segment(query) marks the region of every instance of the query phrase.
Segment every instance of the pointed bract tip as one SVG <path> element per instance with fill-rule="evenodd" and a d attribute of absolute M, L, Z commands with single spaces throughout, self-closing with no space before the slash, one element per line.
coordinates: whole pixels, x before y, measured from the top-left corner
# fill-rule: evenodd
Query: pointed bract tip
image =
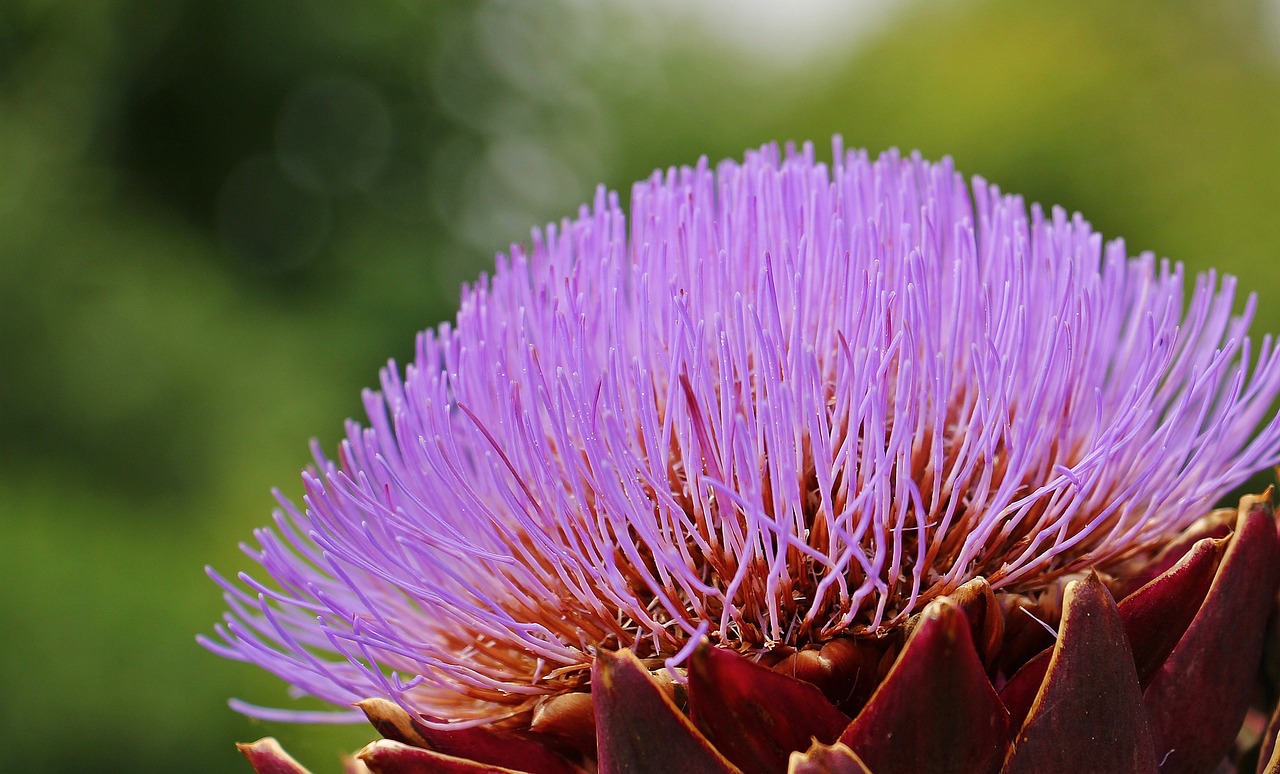
<path fill-rule="evenodd" d="M 829 746 L 815 741 L 806 752 L 793 752 L 788 762 L 787 774 L 872 774 L 863 761 L 847 746 L 838 742 Z"/>
<path fill-rule="evenodd" d="M 1155 774 L 1157 768 L 1151 732 L 1142 703 L 1143 698 L 1134 661 L 1116 602 L 1095 572 L 1067 584 L 1063 601 L 1063 616 L 1046 675 L 1005 759 L 1001 774 L 1070 774 L 1083 771 L 1122 771 L 1137 774 Z"/>
<path fill-rule="evenodd" d="M 991 586 L 984 577 L 979 576 L 968 581 L 946 596 L 959 607 L 969 621 L 971 638 L 985 666 L 991 666 L 1002 645 L 1004 636 L 1004 617 Z"/>
<path fill-rule="evenodd" d="M 593 757 L 595 749 L 595 723 L 593 702 L 590 692 L 575 692 L 546 697 L 534 709 L 530 723 L 530 730 L 559 740 Z"/>
<path fill-rule="evenodd" d="M 362 761 L 351 755 L 344 755 L 342 758 L 343 770 L 343 774 L 374 774 Z"/>
<path fill-rule="evenodd" d="M 946 774 L 994 774 L 1000 764 L 1009 734 L 1009 718 L 985 672 L 969 633 L 969 623 L 958 606 L 944 597 L 927 605 L 889 672 L 868 703 L 838 740 L 848 746 L 877 774 L 913 774 L 923 772 Z"/>
<path fill-rule="evenodd" d="M 368 698 L 354 704 L 362 710 L 375 730 L 385 738 L 420 748 L 429 748 L 430 746 L 426 740 L 417 730 L 410 715 L 393 702 L 382 698 Z"/>
<path fill-rule="evenodd" d="M 792 752 L 804 750 L 815 740 L 834 743 L 851 720 L 829 702 L 818 687 L 756 663 L 728 649 L 708 646 L 697 649 L 691 660 L 688 686 L 689 714 L 695 725 L 730 761 L 749 774 L 772 774 L 784 770 Z"/>
<path fill-rule="evenodd" d="M 237 748 L 246 758 L 257 774 L 311 774 L 285 751 L 274 737 L 266 737 L 251 743 L 237 743 Z"/>
<path fill-rule="evenodd" d="M 1145 691 L 1144 702 L 1150 716 L 1157 749 L 1173 751 L 1161 769 L 1162 774 L 1184 774 L 1206 770 L 1230 748 L 1247 713 L 1262 662 L 1266 623 L 1275 605 L 1275 595 L 1280 582 L 1280 543 L 1267 494 L 1242 497 L 1234 530 L 1207 595 L 1188 628 Z"/>
<path fill-rule="evenodd" d="M 639 659 L 629 649 L 612 652 L 600 650 L 591 669 L 600 774 L 669 774 L 673 771 L 697 771 L 712 774 L 741 774 L 740 770 L 726 759 L 676 706 L 672 699 Z"/>
<path fill-rule="evenodd" d="M 1273 498 L 1275 485 L 1269 485 L 1261 494 L 1247 495 L 1243 496 L 1240 501 L 1239 508 L 1240 513 L 1251 511 L 1258 508 L 1263 508 L 1269 511 L 1274 510 L 1274 502 Z"/>

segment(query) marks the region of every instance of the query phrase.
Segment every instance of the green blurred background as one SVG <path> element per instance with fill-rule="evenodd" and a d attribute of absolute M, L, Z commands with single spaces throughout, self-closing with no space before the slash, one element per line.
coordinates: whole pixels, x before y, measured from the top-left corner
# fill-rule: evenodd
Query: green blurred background
<path fill-rule="evenodd" d="M 657 166 L 735 155 L 771 139 L 814 139 L 824 153 L 835 131 L 852 147 L 919 149 L 1037 200 L 1081 211 L 1104 233 L 1199 267 L 1218 266 L 1264 296 L 1257 330 L 1280 331 L 1274 262 L 1280 251 L 1280 36 L 1275 2 L 835 2 L 491 2 L 220 0 L 49 2 L 7 0 L 0 8 L 0 544 L 0 769 L 7 771 L 247 771 L 230 743 L 274 733 L 318 772 L 338 770 L 337 753 L 366 741 L 366 730 L 250 722 L 225 707 L 229 695 L 271 705 L 289 701 L 275 678 L 207 654 L 192 639 L 220 618 L 223 603 L 201 567 L 248 568 L 235 545 L 270 518 L 272 484 L 296 496 L 310 437 L 331 448 L 385 359 L 408 356 L 415 331 L 451 316 L 458 288 L 531 227 L 573 212 L 600 181 L 622 190 Z"/>

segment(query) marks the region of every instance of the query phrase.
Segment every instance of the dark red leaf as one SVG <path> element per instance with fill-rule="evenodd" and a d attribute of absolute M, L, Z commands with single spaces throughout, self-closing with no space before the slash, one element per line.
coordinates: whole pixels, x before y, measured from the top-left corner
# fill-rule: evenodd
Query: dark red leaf
<path fill-rule="evenodd" d="M 576 774 L 577 768 L 539 741 L 516 733 L 496 733 L 487 728 L 461 728 L 456 731 L 441 731 L 423 724 L 389 701 L 370 700 L 360 702 L 360 707 L 380 734 L 394 741 L 417 747 L 425 747 L 460 759 L 538 774 Z"/>
<path fill-rule="evenodd" d="M 508 768 L 466 760 L 430 750 L 414 747 L 384 738 L 366 746 L 356 756 L 374 774 L 525 774 L 522 770 Z"/>
<path fill-rule="evenodd" d="M 1207 597 L 1186 633 L 1147 687 L 1144 702 L 1151 717 L 1157 753 L 1163 758 L 1161 774 L 1197 773 L 1207 770 L 1230 748 L 1246 712 L 1259 669 L 1266 626 L 1280 578 L 1280 546 L 1269 497 L 1245 497 L 1241 503 L 1237 527 Z"/>
<path fill-rule="evenodd" d="M 1206 538 L 1221 539 L 1230 535 L 1237 518 L 1236 509 L 1224 508 L 1215 510 L 1198 520 L 1160 550 L 1156 556 L 1145 562 L 1133 576 L 1121 580 L 1113 587 L 1112 592 L 1116 599 L 1122 600 L 1174 566 L 1199 542 Z"/>
<path fill-rule="evenodd" d="M 1063 602 L 1063 619 L 1043 683 L 1005 761 L 1004 774 L 1077 774 L 1081 772 L 1124 772 L 1128 774 L 1148 774 L 1157 771 L 1155 755 L 1133 659 L 1116 604 L 1096 574 L 1068 585 Z"/>
<path fill-rule="evenodd" d="M 1280 747 L 1277 743 L 1277 736 L 1280 732 L 1280 704 L 1277 704 L 1271 715 L 1261 738 L 1257 770 L 1258 774 L 1280 774 Z"/>
<path fill-rule="evenodd" d="M 863 762 L 845 745 L 838 743 L 829 746 L 815 741 L 805 753 L 796 753 L 791 758 L 787 774 L 873 774 Z"/>
<path fill-rule="evenodd" d="M 1258 774 L 1280 774 L 1280 745 L 1276 745 L 1275 729 L 1270 726 L 1268 728 L 1269 737 L 1264 739 L 1257 769 Z"/>
<path fill-rule="evenodd" d="M 483 727 L 441 731 L 424 725 L 393 703 L 382 699 L 368 699 L 358 704 L 377 731 L 387 739 L 411 746 L 430 749 L 448 756 L 493 766 L 517 769 L 535 774 L 574 774 L 579 770 L 539 740 L 513 733 L 498 733 Z"/>
<path fill-rule="evenodd" d="M 968 620 L 955 604 L 944 597 L 930 604 L 924 611 L 894 665 L 869 702 L 840 738 L 875 774 L 981 774 L 998 770 L 1009 737 L 1008 715 L 990 683 L 970 637 Z"/>
<path fill-rule="evenodd" d="M 592 692 L 595 708 L 599 770 L 600 774 L 670 774 L 678 772 L 693 774 L 741 774 L 739 770 L 717 751 L 681 712 L 650 676 L 648 671 L 630 650 L 598 652 L 592 668 Z"/>
<path fill-rule="evenodd" d="M 1052 649 L 1046 649 L 1022 666 L 1002 688 L 999 693 L 1000 698 L 1009 713 L 1011 728 L 1021 728 L 1043 684 L 1052 655 Z"/>
<path fill-rule="evenodd" d="M 1207 538 L 1196 543 L 1178 563 L 1119 603 L 1119 612 L 1130 642 L 1140 684 L 1145 688 L 1186 631 L 1206 597 L 1225 549 L 1226 541 Z"/>
<path fill-rule="evenodd" d="M 276 739 L 270 737 L 266 737 L 250 744 L 238 743 L 237 748 L 246 757 L 257 774 L 311 774 L 308 770 L 299 764 L 283 750 Z"/>
<path fill-rule="evenodd" d="M 835 708 L 815 685 L 789 677 L 754 663 L 726 649 L 712 647 L 704 643 L 693 655 L 690 663 L 688 691 L 690 718 L 724 756 L 748 774 L 772 774 L 785 770 L 790 753 L 807 749 L 815 738 L 822 743 L 834 742 L 849 723 L 849 719 Z"/>

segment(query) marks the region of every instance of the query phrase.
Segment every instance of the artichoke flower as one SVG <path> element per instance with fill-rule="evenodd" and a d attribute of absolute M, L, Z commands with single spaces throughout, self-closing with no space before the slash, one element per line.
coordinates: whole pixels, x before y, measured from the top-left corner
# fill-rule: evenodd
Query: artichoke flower
<path fill-rule="evenodd" d="M 380 391 L 366 391 L 367 427 L 351 422 L 334 460 L 316 448 L 301 507 L 287 499 L 249 552 L 267 578 L 219 576 L 230 610 L 205 647 L 278 674 L 295 692 L 334 704 L 333 714 L 232 704 L 247 715 L 279 720 L 369 721 L 381 736 L 347 763 L 349 772 L 707 772 L 744 774 L 1162 772 L 1280 771 L 1274 689 L 1266 664 L 1280 573 L 1280 545 L 1270 492 L 1215 510 L 1219 498 L 1280 458 L 1280 361 L 1270 336 L 1250 342 L 1254 297 L 1236 309 L 1233 278 L 1198 274 L 1102 239 L 1082 217 L 1043 209 L 921 157 L 846 151 L 837 137 L 831 164 L 816 161 L 813 148 L 767 146 L 737 162 L 670 169 L 634 186 L 627 218 L 615 194 L 599 190 L 593 205 L 499 257 L 495 273 L 464 290 L 457 321 L 420 334 L 413 364 L 383 370 Z M 240 748 L 258 772 L 305 772 L 270 738 Z"/>

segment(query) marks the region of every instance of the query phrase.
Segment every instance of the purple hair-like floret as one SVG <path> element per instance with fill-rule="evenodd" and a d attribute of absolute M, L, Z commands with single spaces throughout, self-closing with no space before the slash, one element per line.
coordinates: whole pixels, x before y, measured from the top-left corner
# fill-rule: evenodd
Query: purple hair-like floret
<path fill-rule="evenodd" d="M 250 553 L 273 583 L 223 581 L 231 611 L 207 648 L 273 671 L 301 693 L 342 705 L 381 695 L 436 724 L 485 722 L 526 711 L 540 696 L 583 685 L 596 647 L 631 647 L 644 657 L 670 659 L 700 633 L 744 653 L 817 644 L 841 634 L 887 628 L 977 575 L 1005 589 L 1037 589 L 1072 571 L 1115 564 L 1176 535 L 1255 470 L 1280 462 L 1280 425 L 1270 408 L 1280 389 L 1280 370 L 1270 336 L 1254 347 L 1246 334 L 1256 300 L 1234 314 L 1234 278 L 1197 275 L 1147 254 L 1130 259 L 1121 240 L 1105 243 L 1082 218 L 1030 206 L 975 177 L 970 190 L 950 163 L 844 151 L 837 139 L 832 166 L 815 162 L 812 149 L 765 147 L 743 161 L 660 171 L 633 188 L 629 227 L 614 194 L 598 191 L 593 206 L 500 256 L 495 274 L 465 291 L 456 322 L 419 335 L 414 364 L 383 371 L 381 392 L 365 392 L 368 427 L 350 422 L 336 461 L 317 451 L 300 510 L 287 500 Z M 237 706 L 270 717 L 313 717 Z"/>

